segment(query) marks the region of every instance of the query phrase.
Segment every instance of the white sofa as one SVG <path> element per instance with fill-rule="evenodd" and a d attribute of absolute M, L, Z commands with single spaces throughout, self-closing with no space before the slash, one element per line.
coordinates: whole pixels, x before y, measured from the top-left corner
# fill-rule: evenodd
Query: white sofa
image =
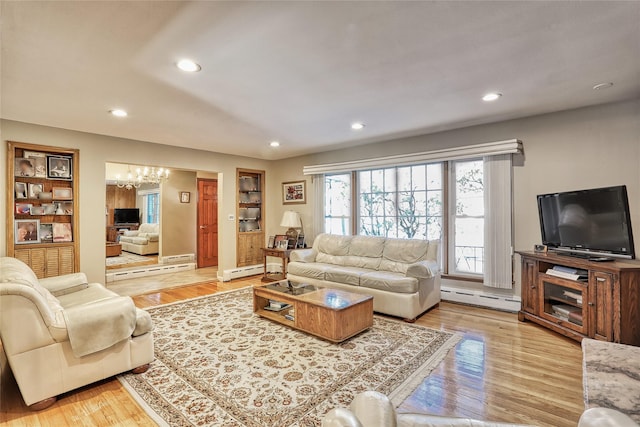
<path fill-rule="evenodd" d="M 467 418 L 446 417 L 433 415 L 409 413 L 396 414 L 393 405 L 385 395 L 374 391 L 365 391 L 355 397 L 349 408 L 337 408 L 330 411 L 324 418 L 322 422 L 322 427 L 505 427 L 509 426 L 515 427 L 520 425 L 476 420 Z M 585 411 L 579 420 L 578 427 L 638 427 L 636 423 L 626 415 L 612 409 L 600 408 L 593 408 Z"/>
<path fill-rule="evenodd" d="M 136 308 L 130 297 L 121 297 L 97 283 L 89 283 L 83 272 L 39 280 L 28 266 L 15 258 L 3 257 L 0 261 L 0 341 L 25 403 L 35 409 L 42 409 L 54 403 L 57 395 L 126 371 L 143 372 L 154 358 L 151 316 L 147 312 Z"/>
<path fill-rule="evenodd" d="M 412 239 L 400 239 L 366 236 L 342 236 L 327 234 L 321 234 L 316 237 L 311 249 L 297 250 L 291 253 L 287 277 L 291 281 L 341 289 L 356 293 L 372 295 L 374 311 L 403 318 L 412 321 L 427 310 L 440 302 L 440 270 L 438 260 L 439 241 L 432 241 Z"/>
<path fill-rule="evenodd" d="M 129 230 L 125 231 L 123 236 L 121 236 L 119 241 L 122 247 L 122 250 L 140 255 L 158 254 L 159 250 L 159 224 L 141 224 L 138 230 Z"/>

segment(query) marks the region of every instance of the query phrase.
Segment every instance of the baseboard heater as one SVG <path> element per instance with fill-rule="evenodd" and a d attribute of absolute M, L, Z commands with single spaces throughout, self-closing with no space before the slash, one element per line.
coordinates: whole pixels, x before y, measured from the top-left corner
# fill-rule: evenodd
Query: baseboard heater
<path fill-rule="evenodd" d="M 193 263 L 184 263 L 182 264 L 172 264 L 164 265 L 160 264 L 156 265 L 144 266 L 137 268 L 124 271 L 119 271 L 107 272 L 106 277 L 106 281 L 107 283 L 136 278 L 141 277 L 150 276 L 180 272 L 180 271 L 195 270 L 197 264 Z"/>
<path fill-rule="evenodd" d="M 182 254 L 180 255 L 176 255 L 159 257 L 158 264 L 167 264 L 186 263 L 195 262 L 195 254 Z"/>
<path fill-rule="evenodd" d="M 508 297 L 501 295 L 488 293 L 484 291 L 474 290 L 467 290 L 451 287 L 441 286 L 441 299 L 445 301 L 455 302 L 479 306 L 489 308 L 512 312 L 517 312 L 521 306 L 521 301 L 520 297 Z"/>

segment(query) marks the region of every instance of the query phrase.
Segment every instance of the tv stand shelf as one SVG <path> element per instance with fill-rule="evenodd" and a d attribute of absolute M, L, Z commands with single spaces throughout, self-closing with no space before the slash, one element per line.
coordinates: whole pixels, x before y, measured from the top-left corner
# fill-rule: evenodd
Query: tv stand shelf
<path fill-rule="evenodd" d="M 518 316 L 520 321 L 529 320 L 575 340 L 581 341 L 585 337 L 613 342 L 640 346 L 640 260 L 620 260 L 608 262 L 596 262 L 586 259 L 566 256 L 553 253 L 518 252 L 521 257 L 522 271 L 522 306 Z M 546 273 L 555 266 L 568 267 L 587 271 L 588 280 L 584 281 L 559 277 Z"/>

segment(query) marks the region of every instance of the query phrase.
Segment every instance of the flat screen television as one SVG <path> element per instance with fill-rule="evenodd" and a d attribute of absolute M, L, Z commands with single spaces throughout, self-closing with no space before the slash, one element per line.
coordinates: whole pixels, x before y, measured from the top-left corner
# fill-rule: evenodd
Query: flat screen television
<path fill-rule="evenodd" d="M 543 244 L 550 249 L 567 253 L 571 255 L 590 257 L 612 257 L 634 259 L 635 255 L 628 199 L 626 186 L 611 187 L 538 195 L 537 199 Z"/>
<path fill-rule="evenodd" d="M 114 225 L 120 224 L 124 224 L 139 223 L 139 208 L 115 208 L 114 211 Z"/>

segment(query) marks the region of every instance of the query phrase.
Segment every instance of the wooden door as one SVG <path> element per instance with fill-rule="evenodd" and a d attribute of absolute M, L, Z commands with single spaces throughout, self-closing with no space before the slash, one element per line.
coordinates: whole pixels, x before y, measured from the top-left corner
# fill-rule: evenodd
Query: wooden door
<path fill-rule="evenodd" d="M 198 218 L 197 241 L 198 248 L 197 255 L 197 260 L 198 268 L 209 267 L 218 265 L 218 209 L 217 193 L 218 189 L 217 180 L 205 179 L 198 179 Z"/>

